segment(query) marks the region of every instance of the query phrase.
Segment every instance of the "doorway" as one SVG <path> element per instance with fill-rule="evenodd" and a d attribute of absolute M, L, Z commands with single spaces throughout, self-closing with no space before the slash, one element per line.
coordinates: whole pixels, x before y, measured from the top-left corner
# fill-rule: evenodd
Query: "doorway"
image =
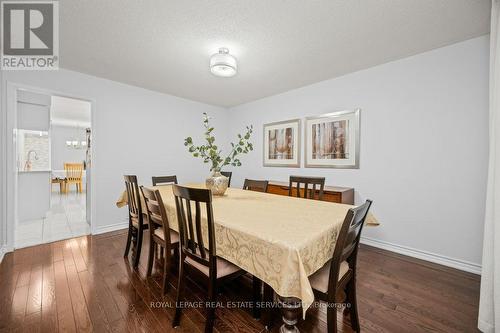
<path fill-rule="evenodd" d="M 14 206 L 15 211 L 13 243 L 15 249 L 90 234 L 91 204 L 92 137 L 91 117 L 92 109 L 91 101 L 23 88 L 18 88 L 15 92 L 15 121 L 13 141 L 13 151 L 15 158 L 14 189 L 16 202 Z"/>

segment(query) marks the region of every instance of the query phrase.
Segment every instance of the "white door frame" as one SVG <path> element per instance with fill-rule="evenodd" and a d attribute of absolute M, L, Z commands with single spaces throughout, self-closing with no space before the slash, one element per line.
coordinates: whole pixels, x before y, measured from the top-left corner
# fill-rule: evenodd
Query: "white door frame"
<path fill-rule="evenodd" d="M 83 100 L 91 103 L 91 128 L 92 132 L 91 165 L 90 193 L 91 197 L 91 205 L 90 228 L 92 234 L 96 223 L 96 194 L 95 190 L 96 178 L 96 168 L 95 160 L 96 149 L 95 116 L 96 104 L 95 99 L 87 96 L 76 96 L 62 92 L 6 81 L 6 125 L 4 128 L 6 131 L 5 135 L 6 139 L 6 167 L 5 178 L 7 185 L 6 195 L 4 200 L 6 211 L 6 251 L 10 252 L 15 248 L 15 229 L 17 225 L 17 170 L 16 163 L 15 138 L 14 131 L 17 127 L 17 90 L 26 90 L 31 92 L 53 96 L 57 96 Z"/>

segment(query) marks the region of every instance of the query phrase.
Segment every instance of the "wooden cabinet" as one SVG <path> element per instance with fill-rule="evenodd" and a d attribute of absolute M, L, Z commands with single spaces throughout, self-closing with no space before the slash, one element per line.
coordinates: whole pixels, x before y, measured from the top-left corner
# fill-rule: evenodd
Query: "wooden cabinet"
<path fill-rule="evenodd" d="M 354 205 L 354 189 L 352 188 L 332 186 L 325 186 L 324 190 L 323 201 L 327 201 L 331 202 L 349 204 Z M 270 181 L 269 183 L 267 192 L 269 193 L 288 196 L 289 187 L 289 183 L 274 181 Z M 293 191 L 291 195 L 295 195 Z"/>

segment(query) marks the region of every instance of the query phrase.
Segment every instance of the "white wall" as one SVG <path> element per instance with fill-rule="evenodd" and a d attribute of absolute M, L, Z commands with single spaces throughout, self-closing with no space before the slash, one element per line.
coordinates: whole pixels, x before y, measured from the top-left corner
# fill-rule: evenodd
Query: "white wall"
<path fill-rule="evenodd" d="M 222 142 L 226 142 L 224 130 L 227 126 L 227 113 L 225 109 L 191 101 L 67 70 L 57 71 L 32 71 L 4 72 L 2 84 L 2 115 L 6 114 L 6 81 L 55 91 L 59 94 L 90 99 L 94 101 L 95 108 L 93 116 L 93 176 L 96 194 L 94 212 L 97 218 L 92 222 L 94 232 L 103 232 L 123 225 L 126 215 L 126 209 L 119 209 L 114 205 L 123 188 L 123 174 L 137 174 L 141 183 L 150 184 L 152 175 L 160 175 L 177 174 L 180 181 L 202 181 L 208 174 L 208 168 L 199 160 L 194 160 L 186 150 L 182 142 L 185 136 L 202 137 L 202 113 L 206 112 L 215 118 L 214 123 L 219 134 L 218 139 Z M 2 138 L 6 137 L 5 121 L 2 125 Z M 6 185 L 2 179 L 2 189 Z M 12 229 L 6 232 L 11 235 Z M 6 167 L 4 162 L 2 168 Z"/>
<path fill-rule="evenodd" d="M 199 161 L 193 160 L 185 150 L 182 141 L 185 136 L 201 133 L 201 112 L 208 112 L 215 117 L 219 142 L 226 142 L 249 123 L 255 126 L 254 140 L 256 151 L 242 159 L 243 167 L 234 170 L 233 186 L 240 186 L 244 177 L 284 180 L 291 174 L 327 176 L 327 184 L 355 187 L 357 203 L 366 198 L 374 199 L 373 212 L 382 224 L 379 228 L 365 228 L 364 236 L 375 240 L 378 244 L 421 254 L 432 253 L 431 258 L 450 259 L 450 263 L 479 269 L 481 253 L 483 213 L 485 194 L 487 155 L 488 63 L 488 35 L 295 90 L 227 110 L 65 70 L 54 72 L 4 72 L 2 82 L 2 120 L 5 125 L 5 82 L 10 81 L 53 90 L 65 94 L 95 99 L 94 119 L 96 199 L 97 230 L 104 231 L 123 220 L 127 213 L 114 207 L 117 196 L 123 189 L 122 174 L 137 173 L 142 182 L 149 183 L 151 175 L 176 173 L 181 181 L 202 181 L 209 170 Z M 361 157 L 359 170 L 268 168 L 262 166 L 262 127 L 264 123 L 308 116 L 361 107 Z M 4 143 L 7 134 L 2 126 L 2 139 Z"/>
<path fill-rule="evenodd" d="M 357 203 L 369 197 L 374 200 L 373 212 L 381 223 L 381 227 L 365 229 L 364 236 L 377 240 L 378 245 L 400 245 L 402 249 L 415 248 L 420 255 L 428 252 L 458 260 L 453 262 L 459 268 L 461 261 L 471 262 L 467 269 L 477 270 L 481 261 L 482 230 L 487 166 L 488 128 L 488 35 L 415 56 L 375 67 L 233 108 L 230 111 L 230 127 L 233 134 L 244 125 L 253 124 L 255 128 L 254 139 L 256 153 L 241 160 L 244 165 L 233 173 L 233 184 L 240 185 L 245 177 L 261 179 L 286 180 L 290 174 L 326 176 L 327 184 L 355 187 Z M 262 167 L 262 125 L 266 123 L 321 114 L 338 110 L 352 109 L 361 107 L 361 150 L 359 170 L 288 168 Z"/>
<path fill-rule="evenodd" d="M 64 163 L 84 163 L 86 156 L 86 149 L 78 149 L 68 148 L 65 142 L 74 138 L 80 141 L 83 139 L 85 142 L 86 134 L 86 128 L 81 128 L 66 126 L 52 125 L 50 134 L 51 136 L 51 168 L 54 170 L 64 170 Z"/>

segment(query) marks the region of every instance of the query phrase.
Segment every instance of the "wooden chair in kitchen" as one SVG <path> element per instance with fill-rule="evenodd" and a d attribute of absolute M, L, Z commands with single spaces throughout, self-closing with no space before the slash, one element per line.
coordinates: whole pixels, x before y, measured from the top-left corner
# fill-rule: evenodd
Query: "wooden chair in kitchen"
<path fill-rule="evenodd" d="M 83 188 L 82 182 L 84 166 L 83 163 L 64 163 L 64 168 L 66 176 L 66 186 L 68 187 L 72 184 L 76 184 L 76 190 L 80 193 L 82 193 L 82 186 Z"/>

